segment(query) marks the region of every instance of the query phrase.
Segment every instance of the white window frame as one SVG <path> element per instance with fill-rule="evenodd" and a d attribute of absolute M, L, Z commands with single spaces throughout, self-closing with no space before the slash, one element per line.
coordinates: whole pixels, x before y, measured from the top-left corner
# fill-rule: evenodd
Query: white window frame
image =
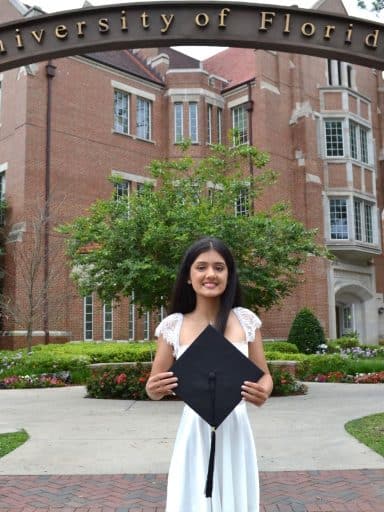
<path fill-rule="evenodd" d="M 371 158 L 371 130 L 367 127 L 359 123 L 352 119 L 349 119 L 349 129 L 350 151 L 350 155 L 352 159 L 358 161 L 363 164 L 369 165 Z"/>
<path fill-rule="evenodd" d="M 105 341 L 109 341 L 113 340 L 113 305 L 111 301 L 110 303 L 106 304 L 105 302 L 103 305 L 103 340 Z M 107 318 L 107 315 L 109 315 L 110 319 Z M 110 324 L 109 328 L 106 324 Z M 107 310 L 108 307 L 108 312 Z"/>
<path fill-rule="evenodd" d="M 144 312 L 143 321 L 143 338 L 146 342 L 147 341 L 150 339 L 151 331 L 150 333 L 151 325 L 151 315 L 150 311 L 146 311 Z"/>
<path fill-rule="evenodd" d="M 84 340 L 87 341 L 93 341 L 94 329 L 93 331 L 94 308 L 93 295 L 88 295 L 83 298 L 83 330 Z M 87 311 L 87 307 L 90 306 L 92 311 L 88 312 Z M 86 326 L 90 324 L 91 325 L 91 329 L 90 329 Z M 88 332 L 91 332 L 91 336 L 87 336 Z M 87 302 L 90 298 L 90 304 L 87 304 Z M 89 314 L 91 318 L 89 320 Z"/>
<path fill-rule="evenodd" d="M 114 131 L 119 134 L 130 135 L 130 102 L 131 98 L 129 92 L 116 88 L 114 90 Z M 124 97 L 126 101 L 126 105 L 121 105 L 117 102 L 121 102 Z M 120 106 L 122 108 L 117 108 Z"/>
<path fill-rule="evenodd" d="M 132 291 L 130 299 L 129 309 L 128 324 L 128 340 L 131 341 L 135 340 L 136 334 L 136 306 L 134 302 L 135 298 L 135 296 L 134 291 Z"/>
<path fill-rule="evenodd" d="M 336 159 L 345 158 L 345 148 L 344 119 L 338 118 L 325 118 L 324 121 L 324 137 L 325 145 L 324 143 L 325 153 L 325 158 Z M 334 154 L 329 154 L 329 150 L 332 150 L 331 146 L 328 146 L 327 130 L 327 126 L 332 123 L 336 123 L 341 125 L 341 129 L 340 134 L 338 133 L 336 134 L 337 138 L 341 134 L 341 140 L 342 154 L 338 153 Z M 339 146 L 339 142 L 336 139 L 335 143 Z M 339 150 L 339 148 L 337 148 L 332 151 L 336 152 L 336 149 Z M 333 134 L 329 134 L 330 136 Z"/>
<path fill-rule="evenodd" d="M 213 138 L 212 121 L 213 117 L 213 107 L 212 105 L 208 103 L 207 106 L 207 142 L 208 144 L 212 144 Z"/>
<path fill-rule="evenodd" d="M 4 75 L 2 74 L 0 74 L 0 128 L 2 124 L 2 117 L 3 109 L 2 111 L 3 89 L 3 81 Z"/>
<path fill-rule="evenodd" d="M 174 105 L 174 142 L 179 143 L 183 141 L 184 135 L 183 125 L 184 121 L 183 103 L 181 102 L 175 102 Z"/>
<path fill-rule="evenodd" d="M 189 102 L 188 106 L 189 120 L 189 137 L 191 141 L 191 142 L 195 144 L 199 142 L 198 131 L 199 133 L 198 118 L 198 102 L 194 101 L 193 102 Z"/>
<path fill-rule="evenodd" d="M 222 136 L 223 110 L 222 108 L 218 107 L 217 110 L 217 140 L 220 145 L 222 142 Z"/>
<path fill-rule="evenodd" d="M 250 204 L 249 189 L 245 188 L 240 191 L 240 192 L 236 200 L 235 205 L 235 215 L 238 216 L 249 216 L 250 208 Z"/>
<path fill-rule="evenodd" d="M 117 200 L 121 200 L 124 198 L 129 198 L 132 190 L 132 182 L 133 181 L 122 178 L 120 182 L 115 183 L 115 199 Z"/>
<path fill-rule="evenodd" d="M 329 200 L 328 214 L 329 232 L 329 238 L 331 241 L 346 240 L 351 240 L 350 229 L 350 223 L 349 202 L 349 198 L 344 196 L 333 196 L 328 198 Z M 338 236 L 333 237 L 332 226 L 332 213 L 331 206 L 333 201 L 341 201 L 345 202 L 346 220 L 347 221 L 346 228 L 346 232 L 347 236 L 342 236 L 338 237 Z M 342 230 L 340 234 L 344 234 L 344 230 Z M 338 234 L 335 230 L 336 236 Z"/>
<path fill-rule="evenodd" d="M 152 103 L 149 99 L 139 96 L 136 99 L 136 137 L 145 140 L 152 140 Z M 143 115 L 144 120 L 138 119 Z M 140 104 L 142 107 L 143 112 L 140 111 Z M 138 125 L 140 121 L 143 124 Z M 141 131 L 144 130 L 144 133 Z"/>
<path fill-rule="evenodd" d="M 237 136 L 233 138 L 233 144 L 236 145 L 248 144 L 249 142 L 248 113 L 246 109 L 246 103 L 243 103 L 232 107 L 231 111 L 232 123 L 232 129 L 238 132 Z M 237 138 L 238 140 L 238 144 L 236 144 Z"/>
<path fill-rule="evenodd" d="M 5 168 L 3 171 L 3 168 L 0 164 L 0 201 L 4 201 L 5 200 L 6 182 L 6 173 Z M 5 210 L 0 213 L 0 226 L 4 226 L 5 224 Z"/>

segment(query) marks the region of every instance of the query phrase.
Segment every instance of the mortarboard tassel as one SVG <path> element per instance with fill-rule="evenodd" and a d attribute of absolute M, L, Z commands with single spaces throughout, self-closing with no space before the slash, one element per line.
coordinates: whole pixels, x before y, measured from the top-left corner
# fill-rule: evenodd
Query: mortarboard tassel
<path fill-rule="evenodd" d="M 205 491 L 205 495 L 207 498 L 212 497 L 213 480 L 214 468 L 215 450 L 216 440 L 216 427 L 212 427 L 211 434 L 211 443 L 209 460 Z M 215 372 L 210 372 L 208 377 L 209 383 L 209 387 L 211 394 L 212 418 L 212 423 L 215 424 L 215 405 L 216 383 L 216 376 Z"/>
<path fill-rule="evenodd" d="M 216 437 L 216 430 L 213 426 L 212 428 L 211 435 L 211 444 L 209 460 L 208 471 L 206 483 L 205 494 L 206 497 L 212 497 L 213 480 L 214 466 L 215 451 Z"/>

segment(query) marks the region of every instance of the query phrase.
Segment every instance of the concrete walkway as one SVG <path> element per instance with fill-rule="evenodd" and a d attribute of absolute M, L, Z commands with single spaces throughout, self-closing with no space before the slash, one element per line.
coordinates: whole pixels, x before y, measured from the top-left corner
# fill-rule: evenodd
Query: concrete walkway
<path fill-rule="evenodd" d="M 85 399 L 84 387 L 29 390 L 0 390 L 0 433 L 25 428 L 31 437 L 28 442 L 0 460 L 0 508 L 0 512 L 30 512 L 60 509 L 64 512 L 88 512 L 163 511 L 167 471 L 180 415 L 183 404 L 179 402 L 140 402 Z M 384 459 L 346 433 L 343 425 L 351 419 L 384 411 L 384 386 L 378 385 L 325 384 L 310 383 L 308 396 L 274 397 L 262 408 L 248 407 L 249 414 L 256 442 L 262 483 L 262 504 L 260 512 L 384 512 Z"/>

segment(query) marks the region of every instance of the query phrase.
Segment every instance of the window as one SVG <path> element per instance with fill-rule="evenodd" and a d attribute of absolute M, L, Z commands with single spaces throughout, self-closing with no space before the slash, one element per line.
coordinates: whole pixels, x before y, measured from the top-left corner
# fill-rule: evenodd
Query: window
<path fill-rule="evenodd" d="M 372 215 L 372 211 L 373 209 L 371 204 L 365 203 L 364 206 L 365 236 L 365 242 L 369 243 L 373 243 L 373 236 Z"/>
<path fill-rule="evenodd" d="M 151 114 L 152 108 L 151 101 L 137 96 L 136 109 L 136 133 L 137 137 L 147 140 L 151 140 Z"/>
<path fill-rule="evenodd" d="M 218 108 L 217 111 L 217 140 L 220 145 L 222 142 L 222 126 L 223 112 L 221 108 Z"/>
<path fill-rule="evenodd" d="M 245 189 L 241 190 L 236 202 L 235 208 L 235 212 L 237 216 L 248 216 L 249 214 L 249 194 L 248 189 Z"/>
<path fill-rule="evenodd" d="M 353 79 L 353 69 L 352 65 L 341 61 L 332 59 L 328 59 L 328 86 L 344 86 L 352 89 Z"/>
<path fill-rule="evenodd" d="M 342 305 L 342 335 L 344 335 L 348 333 L 353 331 L 353 305 L 351 304 L 346 304 Z"/>
<path fill-rule="evenodd" d="M 354 213 L 355 235 L 355 239 L 359 241 L 363 241 L 362 228 L 362 201 L 360 200 L 355 199 L 354 202 Z"/>
<path fill-rule="evenodd" d="M 336 240 L 344 240 L 349 239 L 352 235 L 352 228 L 350 235 L 349 230 L 349 224 L 354 227 L 354 240 L 366 243 L 374 243 L 373 215 L 374 211 L 374 204 L 355 197 L 352 204 L 350 198 L 331 198 L 329 203 L 330 207 L 330 238 Z M 353 214 L 353 221 L 348 222 L 348 216 Z M 351 204 L 351 209 L 348 208 Z"/>
<path fill-rule="evenodd" d="M 134 303 L 134 292 L 132 292 L 130 299 L 129 311 L 128 328 L 128 339 L 130 340 L 134 340 L 135 338 L 135 330 L 136 326 L 135 321 L 136 311 L 136 307 Z"/>
<path fill-rule="evenodd" d="M 360 157 L 362 162 L 364 163 L 368 163 L 368 130 L 360 125 Z"/>
<path fill-rule="evenodd" d="M 84 297 L 84 304 L 83 308 L 84 314 L 84 339 L 87 341 L 93 340 L 93 295 L 88 296 Z"/>
<path fill-rule="evenodd" d="M 207 107 L 207 142 L 208 144 L 212 144 L 212 115 L 213 109 L 212 105 L 208 104 Z"/>
<path fill-rule="evenodd" d="M 235 133 L 234 138 L 234 144 L 237 145 L 244 144 L 248 143 L 248 131 L 247 112 L 245 108 L 245 104 L 232 108 L 232 127 Z"/>
<path fill-rule="evenodd" d="M 150 339 L 150 313 L 149 311 L 145 311 L 144 313 L 143 322 L 143 339 L 147 341 L 148 340 Z"/>
<path fill-rule="evenodd" d="M 357 124 L 351 121 L 350 122 L 350 144 L 351 158 L 356 159 L 358 158 L 357 136 Z"/>
<path fill-rule="evenodd" d="M 108 303 L 103 305 L 103 339 L 106 340 L 112 340 L 113 338 L 113 310 L 112 303 Z"/>
<path fill-rule="evenodd" d="M 0 166 L 0 216 L 0 226 L 4 226 L 5 222 L 5 192 L 5 177 L 6 179 L 5 171 L 2 171 L 1 168 L 4 166 Z"/>
<path fill-rule="evenodd" d="M 347 64 L 346 71 L 347 69 L 347 84 L 349 88 L 352 88 L 352 75 L 353 69 L 351 64 Z"/>
<path fill-rule="evenodd" d="M 174 122 L 175 138 L 175 142 L 178 143 L 182 141 L 183 139 L 183 103 L 182 103 L 176 102 L 178 103 L 174 103 Z"/>
<path fill-rule="evenodd" d="M 190 102 L 189 105 L 189 139 L 190 137 L 192 143 L 197 143 L 198 141 L 198 106 L 196 102 Z"/>
<path fill-rule="evenodd" d="M 128 134 L 129 132 L 129 94 L 123 91 L 115 90 L 114 93 L 114 130 L 119 133 Z"/>
<path fill-rule="evenodd" d="M 362 126 L 351 120 L 349 123 L 350 135 L 350 148 L 351 158 L 361 161 L 363 163 L 369 163 L 368 138 L 368 129 Z"/>
<path fill-rule="evenodd" d="M 1 115 L 2 111 L 2 85 L 3 75 L 0 75 L 0 125 L 1 127 L 1 123 L 2 117 Z"/>
<path fill-rule="evenodd" d="M 129 197 L 131 189 L 132 183 L 128 180 L 122 179 L 122 180 L 115 184 L 115 199 L 118 200 L 128 197 Z"/>
<path fill-rule="evenodd" d="M 334 198 L 329 201 L 330 209 L 330 228 L 331 239 L 349 239 L 348 228 L 348 220 L 347 203 L 347 199 L 338 199 Z"/>
<path fill-rule="evenodd" d="M 343 135 L 342 120 L 326 120 L 325 123 L 326 150 L 326 157 L 344 156 Z"/>

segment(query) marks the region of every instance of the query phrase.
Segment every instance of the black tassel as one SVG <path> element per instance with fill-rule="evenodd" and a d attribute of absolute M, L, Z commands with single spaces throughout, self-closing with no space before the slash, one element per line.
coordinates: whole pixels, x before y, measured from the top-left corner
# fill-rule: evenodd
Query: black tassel
<path fill-rule="evenodd" d="M 205 491 L 205 495 L 207 498 L 212 497 L 213 480 L 214 468 L 215 450 L 216 438 L 216 429 L 212 427 L 211 436 L 211 444 L 209 460 L 208 470 Z"/>

